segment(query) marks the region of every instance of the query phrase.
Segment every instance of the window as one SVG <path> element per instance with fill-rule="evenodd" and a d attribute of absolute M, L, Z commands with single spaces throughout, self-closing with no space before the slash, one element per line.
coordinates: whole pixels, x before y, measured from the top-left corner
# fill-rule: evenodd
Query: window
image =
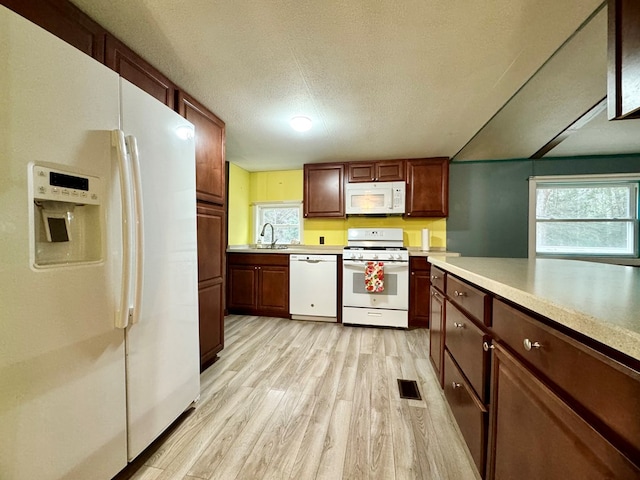
<path fill-rule="evenodd" d="M 640 181 L 640 175 L 626 175 L 559 177 L 534 177 L 530 179 L 530 231 L 529 244 L 530 256 L 614 256 L 621 257 L 638 256 L 638 185 Z"/>
<path fill-rule="evenodd" d="M 261 243 L 265 244 L 272 243 L 272 231 L 270 227 L 265 225 L 268 223 L 273 226 L 273 233 L 276 241 L 280 244 L 302 243 L 303 232 L 302 225 L 302 206 L 301 202 L 283 202 L 279 203 L 260 203 L 254 205 L 254 243 Z M 264 236 L 260 235 L 264 228 Z"/>

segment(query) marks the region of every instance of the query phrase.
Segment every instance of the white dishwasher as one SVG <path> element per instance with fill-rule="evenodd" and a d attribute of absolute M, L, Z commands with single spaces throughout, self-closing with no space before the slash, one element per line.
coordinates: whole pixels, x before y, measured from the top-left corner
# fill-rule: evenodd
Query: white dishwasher
<path fill-rule="evenodd" d="M 290 289 L 289 294 L 291 319 L 337 322 L 337 255 L 328 255 L 324 254 L 312 255 L 297 254 L 290 256 Z"/>

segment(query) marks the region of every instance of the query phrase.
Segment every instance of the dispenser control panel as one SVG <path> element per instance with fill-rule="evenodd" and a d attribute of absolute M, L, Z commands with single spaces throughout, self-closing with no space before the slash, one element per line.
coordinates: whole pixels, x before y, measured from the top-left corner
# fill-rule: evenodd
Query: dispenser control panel
<path fill-rule="evenodd" d="M 79 204 L 98 205 L 102 203 L 102 190 L 101 179 L 97 177 L 66 172 L 43 166 L 33 165 L 33 195 L 34 199 L 51 201 L 68 202 Z"/>

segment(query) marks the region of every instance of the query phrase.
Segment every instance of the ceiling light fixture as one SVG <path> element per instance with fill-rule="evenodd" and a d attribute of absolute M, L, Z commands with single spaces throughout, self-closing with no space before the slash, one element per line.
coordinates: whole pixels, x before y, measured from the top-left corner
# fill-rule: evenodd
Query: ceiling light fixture
<path fill-rule="evenodd" d="M 294 130 L 302 132 L 309 130 L 312 126 L 312 122 L 310 118 L 305 116 L 295 116 L 291 118 L 290 123 L 291 126 Z"/>

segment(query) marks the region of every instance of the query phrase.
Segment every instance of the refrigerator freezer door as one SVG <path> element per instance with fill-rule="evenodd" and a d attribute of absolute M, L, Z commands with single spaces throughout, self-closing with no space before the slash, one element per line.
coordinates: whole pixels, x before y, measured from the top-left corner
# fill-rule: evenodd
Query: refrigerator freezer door
<path fill-rule="evenodd" d="M 3 66 L 0 70 L 0 156 L 2 167 L 0 178 L 0 326 L 0 477 L 14 480 L 83 479 L 109 479 L 126 465 L 126 421 L 124 331 L 114 329 L 114 314 L 119 296 L 115 286 L 120 274 L 118 251 L 107 247 L 107 239 L 117 240 L 121 234 L 119 213 L 117 177 L 112 166 L 110 131 L 119 127 L 118 76 L 94 60 L 0 5 L 0 56 Z M 54 166 L 99 177 L 114 195 L 113 204 L 102 203 L 99 217 L 102 228 L 101 260 L 85 265 L 58 265 L 42 268 L 34 268 L 30 252 L 34 241 L 33 222 L 37 220 L 37 208 L 28 201 L 28 171 L 30 162 Z"/>
<path fill-rule="evenodd" d="M 194 127 L 183 118 L 126 80 L 121 79 L 122 127 L 127 136 L 134 135 L 138 146 L 144 210 L 144 281 L 142 287 L 142 303 L 138 323 L 129 326 L 126 333 L 127 366 L 128 438 L 129 459 L 133 458 L 145 448 L 199 396 L 199 364 L 195 179 L 195 148 L 193 136 L 184 140 L 178 135 L 181 127 Z"/>

